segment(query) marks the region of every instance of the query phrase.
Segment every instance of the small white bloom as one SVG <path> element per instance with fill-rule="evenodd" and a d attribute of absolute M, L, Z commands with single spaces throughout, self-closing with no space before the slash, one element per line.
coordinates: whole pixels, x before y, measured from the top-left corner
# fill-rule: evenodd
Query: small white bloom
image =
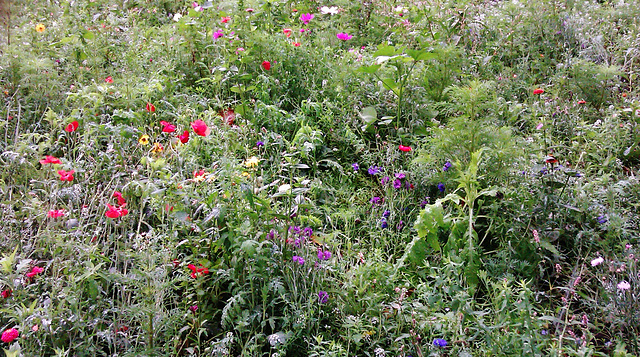
<path fill-rule="evenodd" d="M 178 21 L 182 18 L 183 15 L 179 13 L 176 13 L 173 17 L 173 21 L 179 22 Z"/>
<path fill-rule="evenodd" d="M 616 285 L 618 289 L 623 291 L 628 290 L 630 289 L 630 285 L 627 281 L 623 281 Z"/>
<path fill-rule="evenodd" d="M 597 257 L 599 258 L 596 258 L 591 261 L 591 265 L 594 267 L 598 265 L 599 265 L 604 262 L 604 259 L 601 257 Z"/>
<path fill-rule="evenodd" d="M 338 14 L 339 10 L 338 7 L 334 6 L 331 7 L 323 6 L 320 8 L 320 12 L 323 14 L 329 14 L 333 15 Z"/>

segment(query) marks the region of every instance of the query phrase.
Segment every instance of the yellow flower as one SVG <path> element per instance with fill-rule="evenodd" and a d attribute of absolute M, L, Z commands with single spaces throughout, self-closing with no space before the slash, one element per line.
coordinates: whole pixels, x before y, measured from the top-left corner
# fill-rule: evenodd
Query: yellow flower
<path fill-rule="evenodd" d="M 244 172 L 240 175 L 246 178 L 249 178 L 250 176 L 250 174 L 249 173 L 245 171 L 246 172 Z"/>
<path fill-rule="evenodd" d="M 261 160 L 254 156 L 252 156 L 252 157 L 246 160 L 245 159 L 244 165 L 245 167 L 249 168 L 258 167 L 256 166 L 260 163 L 258 162 Z"/>
<path fill-rule="evenodd" d="M 144 134 L 144 135 L 141 136 L 138 141 L 141 145 L 149 145 L 149 135 Z"/>
<path fill-rule="evenodd" d="M 153 145 L 152 152 L 155 153 L 159 153 L 163 151 L 164 149 L 162 145 L 160 143 L 156 142 Z"/>
<path fill-rule="evenodd" d="M 44 32 L 46 28 L 44 24 L 40 23 L 35 26 L 35 30 L 39 33 L 40 33 Z"/>

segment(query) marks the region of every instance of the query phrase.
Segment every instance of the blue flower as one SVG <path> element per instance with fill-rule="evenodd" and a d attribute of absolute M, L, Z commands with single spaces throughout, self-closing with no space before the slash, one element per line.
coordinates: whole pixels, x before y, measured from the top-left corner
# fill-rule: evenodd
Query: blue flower
<path fill-rule="evenodd" d="M 352 166 L 354 171 L 358 171 L 359 169 L 360 168 L 358 163 L 354 163 L 350 166 Z"/>
<path fill-rule="evenodd" d="M 444 193 L 445 191 L 445 185 L 442 183 L 438 183 L 437 187 L 439 191 Z"/>
<path fill-rule="evenodd" d="M 449 170 L 449 167 L 450 169 L 452 165 L 451 162 L 447 161 L 444 165 L 443 167 L 443 171 L 445 171 L 445 172 Z"/>
<path fill-rule="evenodd" d="M 446 347 L 447 345 L 447 341 L 443 339 L 437 338 L 433 341 L 434 346 L 439 347 Z"/>
<path fill-rule="evenodd" d="M 602 215 L 597 218 L 597 222 L 600 224 L 604 224 L 608 222 L 608 220 L 606 216 L 604 215 Z"/>
<path fill-rule="evenodd" d="M 369 166 L 368 173 L 371 175 L 375 175 L 381 172 L 381 167 L 379 167 L 374 165 L 370 167 Z"/>
<path fill-rule="evenodd" d="M 388 226 L 388 224 L 385 218 L 382 218 L 381 221 L 381 227 L 382 229 L 386 229 Z"/>
<path fill-rule="evenodd" d="M 389 217 L 391 213 L 390 210 L 385 210 L 383 213 L 383 217 L 387 218 Z"/>

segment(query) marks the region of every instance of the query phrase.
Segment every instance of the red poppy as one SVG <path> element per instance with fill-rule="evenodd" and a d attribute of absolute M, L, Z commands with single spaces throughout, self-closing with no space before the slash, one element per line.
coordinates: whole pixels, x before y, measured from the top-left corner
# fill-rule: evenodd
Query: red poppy
<path fill-rule="evenodd" d="M 198 277 L 198 276 L 202 276 L 209 273 L 208 269 L 200 264 L 200 267 L 198 267 L 194 266 L 196 265 L 190 264 L 189 263 L 188 268 L 193 272 L 189 275 L 194 279 Z"/>
<path fill-rule="evenodd" d="M 188 142 L 189 140 L 189 133 L 186 129 L 182 134 L 178 136 L 179 140 L 184 144 Z"/>
<path fill-rule="evenodd" d="M 225 109 L 227 110 L 223 110 L 219 113 L 222 118 L 223 118 L 223 122 L 228 125 L 233 125 L 235 120 L 236 115 L 233 109 Z"/>
<path fill-rule="evenodd" d="M 44 157 L 46 158 L 40 160 L 39 162 L 44 165 L 47 164 L 62 164 L 60 160 L 58 158 L 51 156 L 48 155 Z"/>
<path fill-rule="evenodd" d="M 192 128 L 197 135 L 203 136 L 205 137 L 209 135 L 211 131 L 210 129 L 204 121 L 199 119 L 191 123 Z"/>
<path fill-rule="evenodd" d="M 50 210 L 48 213 L 48 217 L 51 218 L 57 218 L 61 217 L 65 215 L 64 210 Z"/>
<path fill-rule="evenodd" d="M 12 294 L 12 290 L 10 289 L 5 289 L 7 290 L 3 290 L 1 293 L 2 298 L 9 298 Z"/>
<path fill-rule="evenodd" d="M 161 121 L 160 123 L 163 127 L 162 132 L 165 132 L 170 133 L 175 131 L 176 129 L 175 125 L 169 123 L 165 121 Z"/>
<path fill-rule="evenodd" d="M 73 170 L 68 171 L 62 170 L 58 170 L 57 172 L 60 176 L 60 180 L 62 181 L 66 181 L 70 182 L 74 180 L 74 176 L 72 175 L 76 172 Z"/>
<path fill-rule="evenodd" d="M 553 164 L 558 163 L 558 161 L 554 156 L 550 155 L 548 155 L 545 159 L 545 163 Z"/>
<path fill-rule="evenodd" d="M 231 20 L 230 17 L 225 17 L 227 16 L 223 17 L 222 18 L 220 22 L 223 23 L 227 23 Z"/>
<path fill-rule="evenodd" d="M 408 146 L 399 145 L 399 150 L 403 152 L 408 152 L 412 151 L 412 148 Z"/>
<path fill-rule="evenodd" d="M 78 121 L 74 121 L 70 123 L 65 127 L 65 131 L 68 132 L 73 132 L 77 130 L 79 126 L 79 125 Z"/>
<path fill-rule="evenodd" d="M 296 47 L 300 47 L 301 45 L 301 43 L 297 42 L 293 42 L 293 45 Z"/>
<path fill-rule="evenodd" d="M 128 214 L 128 209 L 127 211 L 124 207 L 125 203 L 119 207 L 115 207 L 109 204 L 107 204 L 108 208 L 110 208 L 106 211 L 105 215 L 110 218 L 117 218 L 125 216 Z"/>
<path fill-rule="evenodd" d="M 539 88 L 538 88 L 534 90 L 533 93 L 534 95 L 538 95 L 544 93 L 544 90 Z"/>
<path fill-rule="evenodd" d="M 107 83 L 113 83 L 113 78 L 110 76 L 107 77 L 103 80 Z"/>
<path fill-rule="evenodd" d="M 30 278 L 31 278 L 35 276 L 44 271 L 44 269 L 40 267 L 36 266 L 32 268 L 30 272 L 25 275 Z"/>
<path fill-rule="evenodd" d="M 113 194 L 113 198 L 114 196 L 117 200 L 119 205 L 122 206 L 126 204 L 126 202 L 124 198 L 123 197 L 122 193 L 118 191 L 115 191 Z"/>
<path fill-rule="evenodd" d="M 146 105 L 146 110 L 151 113 L 154 113 L 156 110 L 155 106 L 152 104 L 148 102 Z"/>
<path fill-rule="evenodd" d="M 270 62 L 265 60 L 265 61 L 262 62 L 262 65 L 263 69 L 267 71 L 271 69 L 271 64 Z"/>
<path fill-rule="evenodd" d="M 283 32 L 288 39 L 290 37 L 292 33 L 292 29 L 288 28 L 284 28 L 286 29 L 283 29 Z"/>
<path fill-rule="evenodd" d="M 576 103 L 580 104 L 584 104 L 587 102 L 584 100 L 580 100 Z"/>

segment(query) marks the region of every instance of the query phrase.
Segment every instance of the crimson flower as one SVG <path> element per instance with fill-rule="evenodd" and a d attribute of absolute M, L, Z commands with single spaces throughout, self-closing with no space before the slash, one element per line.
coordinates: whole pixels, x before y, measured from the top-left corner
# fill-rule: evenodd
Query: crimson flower
<path fill-rule="evenodd" d="M 580 100 L 576 103 L 581 104 L 586 104 L 586 101 L 584 100 Z"/>
<path fill-rule="evenodd" d="M 8 329 L 3 332 L 1 338 L 2 342 L 9 343 L 10 343 L 20 336 L 18 330 L 11 328 L 12 329 Z"/>
<path fill-rule="evenodd" d="M 204 267 L 205 266 L 200 265 L 200 267 L 196 267 L 195 265 L 189 263 L 188 268 L 193 272 L 189 275 L 194 279 L 198 277 L 198 276 L 202 276 L 209 273 L 208 268 Z"/>
<path fill-rule="evenodd" d="M 70 182 L 73 181 L 74 177 L 73 174 L 76 172 L 73 170 L 68 171 L 62 170 L 58 170 L 57 172 L 60 176 L 60 180 L 62 181 L 66 181 Z"/>
<path fill-rule="evenodd" d="M 170 133 L 175 131 L 176 129 L 175 125 L 169 123 L 165 121 L 161 121 L 160 123 L 163 127 L 162 132 L 165 132 Z"/>
<path fill-rule="evenodd" d="M 539 88 L 538 88 L 534 90 L 533 93 L 534 95 L 538 95 L 544 93 L 544 90 Z"/>
<path fill-rule="evenodd" d="M 292 29 L 288 28 L 284 28 L 283 31 L 283 32 L 288 39 L 290 37 L 292 33 Z"/>
<path fill-rule="evenodd" d="M 106 211 L 105 215 L 110 218 L 117 218 L 125 216 L 128 214 L 128 210 L 127 210 L 123 207 L 127 204 L 126 203 L 117 208 L 107 203 L 108 208 L 110 208 Z"/>
<path fill-rule="evenodd" d="M 78 121 L 74 121 L 70 123 L 65 127 L 65 131 L 68 132 L 73 132 L 77 130 L 79 126 L 79 125 Z"/>
<path fill-rule="evenodd" d="M 408 152 L 412 151 L 412 148 L 408 146 L 399 145 L 399 150 L 403 152 Z"/>
<path fill-rule="evenodd" d="M 155 106 L 152 104 L 148 102 L 146 105 L 146 110 L 151 113 L 154 113 L 156 110 Z"/>
<path fill-rule="evenodd" d="M 548 163 L 553 164 L 558 163 L 558 160 L 554 157 L 551 155 L 550 155 L 545 158 L 545 162 Z"/>
<path fill-rule="evenodd" d="M 262 65 L 263 69 L 267 71 L 271 69 L 271 64 L 270 62 L 265 60 L 265 61 L 262 62 Z"/>
<path fill-rule="evenodd" d="M 6 299 L 10 297 L 11 297 L 12 293 L 12 290 L 10 289 L 5 289 L 7 290 L 3 290 L 1 293 L 2 298 Z"/>
<path fill-rule="evenodd" d="M 179 140 L 184 144 L 188 142 L 189 140 L 189 131 L 185 130 L 182 134 L 178 136 Z"/>
<path fill-rule="evenodd" d="M 107 83 L 113 83 L 113 79 L 112 76 L 109 76 L 107 77 L 103 80 Z"/>
<path fill-rule="evenodd" d="M 118 203 L 120 206 L 124 206 L 126 203 L 125 199 L 123 197 L 122 193 L 118 191 L 116 191 L 113 193 L 113 197 L 114 197 L 117 199 Z"/>
<path fill-rule="evenodd" d="M 227 23 L 231 20 L 230 17 L 224 16 L 226 17 L 221 17 L 223 18 L 219 21 L 222 23 Z"/>
<path fill-rule="evenodd" d="M 40 160 L 39 162 L 44 165 L 47 164 L 62 164 L 60 160 L 57 158 L 56 157 L 47 155 L 45 158 Z"/>
<path fill-rule="evenodd" d="M 298 47 L 302 46 L 301 45 L 301 43 L 297 42 L 293 42 L 293 46 Z"/>
<path fill-rule="evenodd" d="M 48 213 L 48 217 L 51 218 L 57 218 L 61 217 L 65 215 L 64 210 L 50 210 Z"/>
<path fill-rule="evenodd" d="M 219 114 L 223 118 L 223 122 L 228 125 L 233 125 L 235 120 L 236 115 L 233 109 L 224 109 L 226 110 L 222 110 Z"/>
<path fill-rule="evenodd" d="M 192 128 L 197 135 L 203 136 L 205 137 L 209 135 L 211 131 L 210 129 L 204 121 L 199 119 L 191 123 Z"/>
<path fill-rule="evenodd" d="M 32 270 L 25 275 L 30 278 L 31 278 L 35 276 L 44 271 L 44 269 L 40 267 L 36 266 L 35 266 L 31 269 Z"/>

